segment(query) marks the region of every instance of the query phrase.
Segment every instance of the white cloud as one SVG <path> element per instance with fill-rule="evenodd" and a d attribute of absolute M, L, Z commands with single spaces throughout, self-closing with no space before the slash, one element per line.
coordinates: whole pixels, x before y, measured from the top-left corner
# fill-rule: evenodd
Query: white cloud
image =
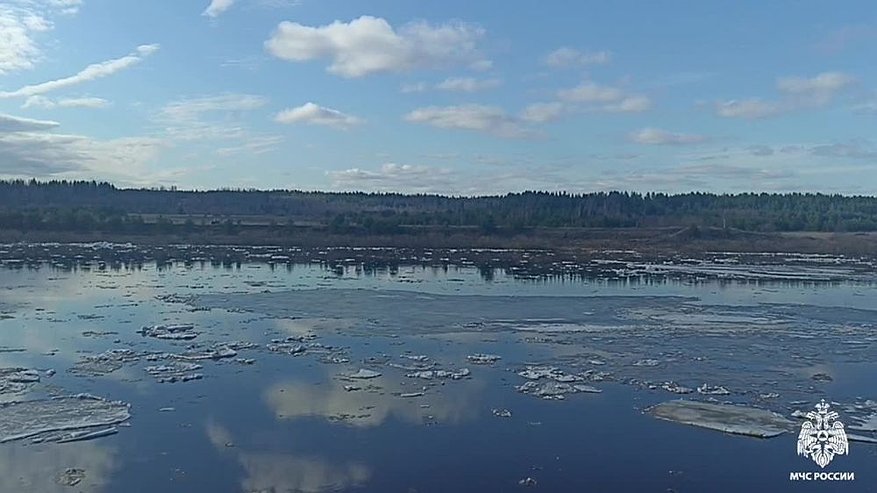
<path fill-rule="evenodd" d="M 479 79 L 471 77 L 451 77 L 435 85 L 435 89 L 447 91 L 466 92 L 470 93 L 495 88 L 500 86 L 502 82 L 500 79 Z"/>
<path fill-rule="evenodd" d="M 75 13 L 81 3 L 79 0 L 7 0 L 0 3 L 0 75 L 34 68 L 43 55 L 39 45 L 40 35 L 55 28 L 52 19 L 58 15 Z"/>
<path fill-rule="evenodd" d="M 777 79 L 776 86 L 783 97 L 775 101 L 764 100 L 759 98 L 751 98 L 739 100 L 718 101 L 715 106 L 715 111 L 718 116 L 729 118 L 761 119 L 777 116 L 801 109 L 827 106 L 841 92 L 855 83 L 856 78 L 840 72 L 824 72 L 812 77 L 803 77 L 797 76 L 781 77 Z"/>
<path fill-rule="evenodd" d="M 741 100 L 732 100 L 716 103 L 716 115 L 727 118 L 760 119 L 775 116 L 781 114 L 784 110 L 781 104 L 756 98 L 752 98 Z"/>
<path fill-rule="evenodd" d="M 248 94 L 225 94 L 184 99 L 167 104 L 159 113 L 168 120 L 179 122 L 196 120 L 206 113 L 219 112 L 229 112 L 254 110 L 262 107 L 267 103 L 267 99 L 261 96 Z"/>
<path fill-rule="evenodd" d="M 355 78 L 382 72 L 403 72 L 412 70 L 476 64 L 484 59 L 477 50 L 477 43 L 484 33 L 483 29 L 463 23 L 451 23 L 435 25 L 424 22 L 408 23 L 397 30 L 382 18 L 363 16 L 348 22 L 337 21 L 324 26 L 312 27 L 293 22 L 282 22 L 265 45 L 267 50 L 276 57 L 289 61 L 299 62 L 322 59 L 330 60 L 328 72 L 344 77 Z"/>
<path fill-rule="evenodd" d="M 550 102 L 546 103 L 536 103 L 528 105 L 521 113 L 521 119 L 529 122 L 542 123 L 554 121 L 562 117 L 567 112 L 567 106 L 559 102 Z"/>
<path fill-rule="evenodd" d="M 611 112 L 634 113 L 643 112 L 652 108 L 652 102 L 648 97 L 640 95 L 634 95 L 632 96 L 627 96 L 616 103 L 609 104 L 603 107 L 603 110 Z"/>
<path fill-rule="evenodd" d="M 241 143 L 236 145 L 218 148 L 216 151 L 217 155 L 226 156 L 238 154 L 255 155 L 267 153 L 273 150 L 283 141 L 283 137 L 267 135 L 269 136 L 254 136 L 244 139 Z"/>
<path fill-rule="evenodd" d="M 59 9 L 61 13 L 69 15 L 77 13 L 79 8 L 83 4 L 83 0 L 48 0 L 47 3 L 52 7 Z"/>
<path fill-rule="evenodd" d="M 8 177 L 69 178 L 89 178 L 114 179 L 130 183 L 150 184 L 161 175 L 149 172 L 148 164 L 154 160 L 163 144 L 159 139 L 144 137 L 134 137 L 105 140 L 98 140 L 79 135 L 69 135 L 43 132 L 21 131 L 22 132 L 0 133 L 0 176 Z"/>
<path fill-rule="evenodd" d="M 207 17 L 216 18 L 230 8 L 234 4 L 236 0 L 211 0 L 209 6 L 203 11 L 202 15 Z"/>
<path fill-rule="evenodd" d="M 227 93 L 225 94 L 187 98 L 172 102 L 164 106 L 154 117 L 155 123 L 161 126 L 161 130 L 168 138 L 179 141 L 220 140 L 228 147 L 255 137 L 246 127 L 242 121 L 242 116 L 247 112 L 260 109 L 267 103 L 267 99 L 259 95 Z"/>
<path fill-rule="evenodd" d="M 641 112 L 650 109 L 652 104 L 650 99 L 645 95 L 627 93 L 626 91 L 616 87 L 601 85 L 591 81 L 586 81 L 573 88 L 561 90 L 557 93 L 559 100 L 584 106 L 582 110 L 590 111 L 625 112 Z"/>
<path fill-rule="evenodd" d="M 861 159 L 874 161 L 877 160 L 877 148 L 868 141 L 856 140 L 845 143 L 839 143 L 819 145 L 813 147 L 809 150 L 813 155 L 825 157 Z"/>
<path fill-rule="evenodd" d="M 157 44 L 139 46 L 136 51 L 123 57 L 90 65 L 76 74 L 72 76 L 23 87 L 14 91 L 0 92 L 0 98 L 25 97 L 43 94 L 109 76 L 139 63 L 146 57 L 158 50 Z"/>
<path fill-rule="evenodd" d="M 624 92 L 620 89 L 609 86 L 603 86 L 587 80 L 574 88 L 558 91 L 558 98 L 564 101 L 578 103 L 610 103 L 619 101 L 624 98 Z"/>
<path fill-rule="evenodd" d="M 64 98 L 53 100 L 44 96 L 36 95 L 27 98 L 22 108 L 39 107 L 47 109 L 60 108 L 93 108 L 91 109 L 105 108 L 111 104 L 106 99 L 94 97 Z"/>
<path fill-rule="evenodd" d="M 407 164 L 385 163 L 378 171 L 371 171 L 358 168 L 327 172 L 334 188 L 349 190 L 361 190 L 391 192 L 426 193 L 436 193 L 447 192 L 453 185 L 453 177 L 450 169 Z"/>
<path fill-rule="evenodd" d="M 781 91 L 788 94 L 809 98 L 815 103 L 822 104 L 829 102 L 836 93 L 852 85 L 855 81 L 854 77 L 838 72 L 823 72 L 811 78 L 801 77 L 784 77 L 777 80 L 777 88 Z"/>
<path fill-rule="evenodd" d="M 497 78 L 483 79 L 472 77 L 450 77 L 433 85 L 423 82 L 406 83 L 401 86 L 401 93 L 420 93 L 428 91 L 432 89 L 451 92 L 461 92 L 472 93 L 492 89 L 498 87 L 502 84 L 502 80 Z"/>
<path fill-rule="evenodd" d="M 707 140 L 704 136 L 691 134 L 677 133 L 667 131 L 655 128 L 645 128 L 628 135 L 631 141 L 639 144 L 650 145 L 686 145 L 702 143 Z"/>
<path fill-rule="evenodd" d="M 294 124 L 301 123 L 327 126 L 339 129 L 348 129 L 362 123 L 361 119 L 341 112 L 337 110 L 320 106 L 312 102 L 307 102 L 301 106 L 284 110 L 277 114 L 275 118 L 276 122 L 284 124 Z"/>
<path fill-rule="evenodd" d="M 46 130 L 59 126 L 58 122 L 31 119 L 13 116 L 13 115 L 0 114 L 0 133 Z"/>
<path fill-rule="evenodd" d="M 544 63 L 552 68 L 561 68 L 584 67 L 590 65 L 608 63 L 611 59 L 611 53 L 607 51 L 591 52 L 584 52 L 568 47 L 562 47 L 546 55 Z"/>
<path fill-rule="evenodd" d="M 514 117 L 509 115 L 499 107 L 474 104 L 441 107 L 433 106 L 416 109 L 405 116 L 405 120 L 412 123 L 425 124 L 444 129 L 458 129 L 488 133 L 503 138 L 525 138 L 535 136 L 534 132 L 524 126 L 521 121 Z"/>

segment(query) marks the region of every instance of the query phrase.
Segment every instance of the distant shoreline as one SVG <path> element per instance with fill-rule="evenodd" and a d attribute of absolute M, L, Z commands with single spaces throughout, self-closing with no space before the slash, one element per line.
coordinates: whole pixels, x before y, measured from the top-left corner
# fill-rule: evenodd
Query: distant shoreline
<path fill-rule="evenodd" d="M 139 234 L 99 231 L 21 231 L 10 229 L 0 230 L 0 243 L 84 243 L 97 242 L 130 243 L 141 245 L 209 245 L 331 247 L 371 247 L 469 249 L 477 248 L 540 249 L 555 251 L 559 254 L 600 250 L 634 250 L 646 255 L 660 257 L 680 254 L 700 256 L 709 252 L 765 252 L 823 254 L 877 257 L 877 232 L 842 233 L 803 232 L 758 233 L 716 228 L 534 228 L 523 231 L 511 231 L 500 228 L 488 233 L 477 229 L 428 227 L 404 228 L 402 233 L 372 234 L 357 232 L 332 232 L 320 227 L 299 227 L 292 229 L 280 226 L 238 226 L 234 234 L 228 234 L 219 228 Z"/>

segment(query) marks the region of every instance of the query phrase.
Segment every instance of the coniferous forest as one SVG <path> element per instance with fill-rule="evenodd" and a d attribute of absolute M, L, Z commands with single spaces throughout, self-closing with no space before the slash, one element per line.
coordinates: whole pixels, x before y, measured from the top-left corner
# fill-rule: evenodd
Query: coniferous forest
<path fill-rule="evenodd" d="M 728 228 L 759 232 L 813 231 L 827 232 L 877 231 L 877 197 L 794 193 L 784 194 L 752 193 L 720 195 L 699 192 L 672 195 L 660 193 L 602 192 L 578 194 L 551 192 L 510 193 L 502 196 L 456 197 L 386 193 L 240 190 L 184 191 L 173 189 L 123 189 L 108 183 L 77 181 L 0 181 L 0 228 L 17 230 L 106 231 L 144 232 L 177 226 L 225 225 L 229 227 L 254 224 L 323 226 L 336 231 L 354 230 L 369 233 L 391 233 L 403 227 L 476 227 L 486 231 L 497 229 L 523 230 L 529 228 L 627 228 L 686 227 Z"/>

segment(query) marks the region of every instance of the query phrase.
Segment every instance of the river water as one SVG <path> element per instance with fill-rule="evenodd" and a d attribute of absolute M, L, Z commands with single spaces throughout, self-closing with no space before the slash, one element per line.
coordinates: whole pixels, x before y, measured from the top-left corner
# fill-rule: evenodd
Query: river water
<path fill-rule="evenodd" d="M 194 263 L 123 269 L 12 268 L 0 270 L 0 367 L 35 369 L 41 380 L 0 394 L 5 402 L 84 393 L 130 404 L 130 418 L 104 437 L 68 443 L 23 439 L 0 444 L 0 491 L 55 492 L 288 492 L 361 491 L 365 492 L 606 491 L 618 492 L 877 491 L 877 445 L 851 441 L 849 455 L 839 456 L 824 470 L 856 473 L 852 482 L 789 481 L 790 472 L 823 470 L 796 452 L 796 430 L 765 440 L 655 419 L 645 411 L 654 404 L 679 398 L 764 408 L 790 418 L 825 398 L 860 437 L 875 437 L 867 424 L 875 405 L 877 291 L 873 285 L 851 282 L 815 283 L 615 282 L 561 279 L 527 282 L 477 269 L 404 267 L 392 271 L 328 270 L 315 265 L 215 267 Z M 518 389 L 530 380 L 541 385 L 552 378 L 525 379 L 527 369 L 553 371 L 587 391 L 537 393 Z M 187 339 L 163 339 L 140 334 L 141 328 L 177 324 Z M 124 350 L 116 360 L 95 358 L 109 350 Z"/>

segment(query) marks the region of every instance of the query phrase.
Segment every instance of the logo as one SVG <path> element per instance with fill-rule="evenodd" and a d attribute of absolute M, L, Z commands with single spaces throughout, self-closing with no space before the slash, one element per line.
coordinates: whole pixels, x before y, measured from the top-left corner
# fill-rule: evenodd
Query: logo
<path fill-rule="evenodd" d="M 830 410 L 830 405 L 823 400 L 814 406 L 816 410 L 806 413 L 807 420 L 802 424 L 797 443 L 797 454 L 810 458 L 823 469 L 833 460 L 835 455 L 847 455 L 849 450 L 847 436 L 842 423 L 838 419 L 838 413 Z"/>

